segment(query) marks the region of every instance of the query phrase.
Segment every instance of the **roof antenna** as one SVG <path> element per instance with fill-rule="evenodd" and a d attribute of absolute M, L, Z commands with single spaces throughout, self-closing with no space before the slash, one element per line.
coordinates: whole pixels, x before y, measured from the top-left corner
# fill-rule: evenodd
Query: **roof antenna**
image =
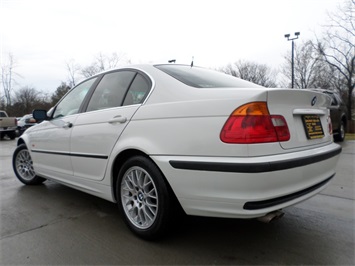
<path fill-rule="evenodd" d="M 194 56 L 192 56 L 191 67 L 192 69 L 194 62 Z"/>
<path fill-rule="evenodd" d="M 168 63 L 176 63 L 176 59 L 171 59 L 173 60 L 168 60 Z"/>

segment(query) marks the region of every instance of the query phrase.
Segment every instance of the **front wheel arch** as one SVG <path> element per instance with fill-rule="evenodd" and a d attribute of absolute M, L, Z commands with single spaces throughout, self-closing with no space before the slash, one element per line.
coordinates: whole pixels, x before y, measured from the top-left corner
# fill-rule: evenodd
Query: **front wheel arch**
<path fill-rule="evenodd" d="M 24 143 L 22 143 L 16 148 L 13 154 L 12 163 L 14 172 L 17 178 L 23 183 L 27 185 L 38 185 L 43 183 L 46 179 L 41 177 L 37 176 L 33 167 L 33 163 L 32 160 L 31 155 L 27 147 Z"/>

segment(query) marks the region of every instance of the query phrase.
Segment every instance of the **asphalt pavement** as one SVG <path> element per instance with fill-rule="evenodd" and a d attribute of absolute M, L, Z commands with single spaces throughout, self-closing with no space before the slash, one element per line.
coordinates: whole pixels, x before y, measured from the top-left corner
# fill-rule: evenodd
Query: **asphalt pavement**
<path fill-rule="evenodd" d="M 337 168 L 337 174 L 327 189 L 320 194 L 302 203 L 284 210 L 286 216 L 268 225 L 254 220 L 228 219 L 218 219 L 195 217 L 188 217 L 179 221 L 179 225 L 168 237 L 156 242 L 148 242 L 135 237 L 126 227 L 121 218 L 116 205 L 106 201 L 50 181 L 40 186 L 25 186 L 17 180 L 12 170 L 11 160 L 16 141 L 4 139 L 0 143 L 0 265 L 158 265 L 318 265 L 355 265 L 355 197 L 354 193 L 355 159 L 355 141 L 347 141 L 341 144 L 343 149 Z"/>

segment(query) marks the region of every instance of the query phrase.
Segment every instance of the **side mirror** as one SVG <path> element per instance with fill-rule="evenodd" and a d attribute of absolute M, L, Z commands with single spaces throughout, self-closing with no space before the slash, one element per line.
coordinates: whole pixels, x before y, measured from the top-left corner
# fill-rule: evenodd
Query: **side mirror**
<path fill-rule="evenodd" d="M 34 110 L 32 114 L 34 119 L 38 122 L 38 123 L 49 119 L 47 115 L 47 111 L 45 110 L 36 110 L 38 109 Z"/>

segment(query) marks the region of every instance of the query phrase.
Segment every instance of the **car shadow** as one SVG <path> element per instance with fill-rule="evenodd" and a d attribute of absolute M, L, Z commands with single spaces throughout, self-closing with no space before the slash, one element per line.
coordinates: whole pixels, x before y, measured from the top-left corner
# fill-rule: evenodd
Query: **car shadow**
<path fill-rule="evenodd" d="M 158 264 L 162 265 L 175 264 L 205 265 L 210 264 L 234 265 L 239 264 L 249 265 L 272 264 L 326 264 L 346 264 L 347 260 L 343 261 L 333 255 L 335 242 L 344 240 L 344 232 L 341 226 L 325 215 L 296 207 L 288 207 L 283 218 L 268 224 L 263 223 L 253 219 L 232 219 L 199 217 L 181 215 L 168 233 L 160 239 L 155 241 L 143 241 L 131 233 L 124 223 L 115 203 L 104 200 L 51 181 L 47 181 L 41 186 L 17 186 L 12 202 L 17 207 L 11 210 L 3 209 L 2 224 L 9 230 L 1 235 L 14 235 L 18 231 L 28 231 L 34 228 L 43 228 L 48 225 L 67 224 L 68 234 L 72 234 L 75 239 L 79 227 L 81 235 L 85 235 L 87 239 L 94 239 L 100 243 L 123 243 L 128 247 L 134 248 L 139 255 L 132 258 L 131 264 Z M 126 251 L 122 249 L 122 245 L 110 245 L 111 252 L 121 254 Z M 107 258 L 106 264 L 118 263 Z M 19 224 L 14 223 L 18 219 Z M 330 228 L 330 222 L 334 222 Z"/>

